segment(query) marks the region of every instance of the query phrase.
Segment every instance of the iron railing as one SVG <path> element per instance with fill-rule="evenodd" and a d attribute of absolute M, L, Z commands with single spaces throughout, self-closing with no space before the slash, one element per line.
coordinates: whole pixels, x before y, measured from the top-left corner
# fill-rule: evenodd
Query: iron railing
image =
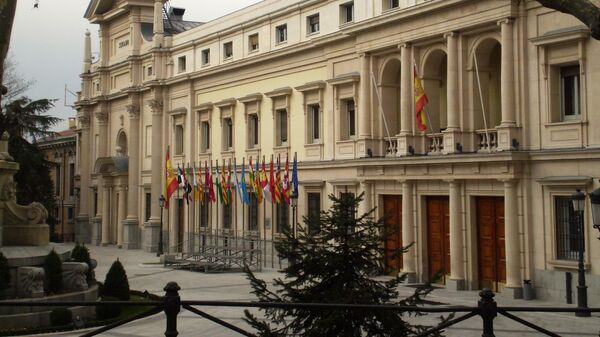
<path fill-rule="evenodd" d="M 600 308 L 544 307 L 530 307 L 498 306 L 494 299 L 494 293 L 488 289 L 484 289 L 479 293 L 480 297 L 476 307 L 462 306 L 427 306 L 423 307 L 411 306 L 383 305 L 351 304 L 316 303 L 258 302 L 203 300 L 181 300 L 179 293 L 180 288 L 176 282 L 170 282 L 164 287 L 165 295 L 158 301 L 107 301 L 35 302 L 0 301 L 0 307 L 44 306 L 48 307 L 83 306 L 91 307 L 106 306 L 146 306 L 151 308 L 146 311 L 91 331 L 82 333 L 81 337 L 88 337 L 95 336 L 136 320 L 163 312 L 165 313 L 166 321 L 164 336 L 169 337 L 178 337 L 177 322 L 177 317 L 182 308 L 240 334 L 246 336 L 257 337 L 254 333 L 245 330 L 197 308 L 198 307 L 227 307 L 250 308 L 279 308 L 311 310 L 365 310 L 374 311 L 385 310 L 412 313 L 462 313 L 463 315 L 446 321 L 419 334 L 414 337 L 426 337 L 468 319 L 478 316 L 482 319 L 482 337 L 495 337 L 494 330 L 494 319 L 499 315 L 503 316 L 539 332 L 547 336 L 560 337 L 560 335 L 530 322 L 514 314 L 523 312 L 554 313 L 600 312 Z"/>

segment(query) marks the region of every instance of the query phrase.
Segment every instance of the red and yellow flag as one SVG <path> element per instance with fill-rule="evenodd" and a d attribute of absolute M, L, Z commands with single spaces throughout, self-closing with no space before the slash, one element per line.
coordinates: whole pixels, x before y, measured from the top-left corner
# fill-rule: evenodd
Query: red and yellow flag
<path fill-rule="evenodd" d="M 170 157 L 169 151 L 169 147 L 167 147 L 166 158 L 166 163 L 165 167 L 166 171 L 166 178 L 165 183 L 166 181 L 165 189 L 166 193 L 165 208 L 169 209 L 169 202 L 171 197 L 178 187 L 178 183 L 176 175 L 174 171 Z"/>
<path fill-rule="evenodd" d="M 416 118 L 417 127 L 418 127 L 420 131 L 427 131 L 427 125 L 425 113 L 424 108 L 427 103 L 428 103 L 428 99 L 421 82 L 417 75 L 416 66 L 414 66 L 414 94 L 415 98 Z"/>

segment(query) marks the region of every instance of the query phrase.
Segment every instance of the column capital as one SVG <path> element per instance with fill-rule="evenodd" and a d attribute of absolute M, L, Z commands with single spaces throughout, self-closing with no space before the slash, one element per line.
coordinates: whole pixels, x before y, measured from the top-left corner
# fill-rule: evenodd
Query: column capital
<path fill-rule="evenodd" d="M 519 180 L 516 178 L 501 178 L 497 180 L 501 181 L 500 182 L 504 183 L 504 185 L 505 187 L 510 186 L 514 186 L 514 184 Z"/>
<path fill-rule="evenodd" d="M 90 119 L 89 115 L 85 114 L 86 115 L 82 115 L 78 116 L 78 118 L 80 125 L 82 129 L 89 129 L 90 125 Z"/>
<path fill-rule="evenodd" d="M 100 111 L 95 114 L 96 119 L 97 119 L 99 124 L 102 125 L 106 125 L 108 122 L 108 112 L 104 111 Z"/>
<path fill-rule="evenodd" d="M 126 106 L 126 109 L 129 115 L 129 118 L 132 119 L 139 119 L 140 115 L 140 108 L 138 105 L 132 104 L 130 104 Z"/>
<path fill-rule="evenodd" d="M 447 32 L 443 34 L 444 39 L 447 39 L 453 37 L 457 37 L 459 34 L 459 32 L 455 31 L 449 31 L 451 32 Z"/>
<path fill-rule="evenodd" d="M 398 50 L 399 49 L 407 49 L 411 47 L 412 45 L 408 42 L 404 42 L 397 45 Z"/>
<path fill-rule="evenodd" d="M 504 24 L 510 24 L 514 22 L 516 20 L 512 17 L 506 17 L 508 18 L 504 18 L 497 21 L 497 25 L 500 26 L 502 26 Z"/>
<path fill-rule="evenodd" d="M 158 115 L 162 114 L 163 110 L 163 104 L 162 100 L 154 99 L 148 101 L 153 115 Z"/>
<path fill-rule="evenodd" d="M 461 179 L 457 179 L 452 178 L 448 179 L 443 179 L 443 181 L 449 183 L 451 185 L 459 184 L 462 183 L 463 180 Z"/>

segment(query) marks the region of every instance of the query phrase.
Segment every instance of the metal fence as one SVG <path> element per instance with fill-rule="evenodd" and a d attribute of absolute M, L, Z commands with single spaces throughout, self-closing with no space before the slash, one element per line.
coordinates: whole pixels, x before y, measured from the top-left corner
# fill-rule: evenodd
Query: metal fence
<path fill-rule="evenodd" d="M 478 315 L 482 322 L 482 337 L 494 337 L 494 320 L 497 316 L 501 315 L 541 333 L 547 336 L 561 336 L 519 317 L 517 313 L 528 312 L 561 312 L 565 313 L 588 312 L 600 312 L 600 308 L 531 307 L 520 307 L 498 306 L 494 299 L 494 294 L 490 289 L 485 289 L 480 292 L 480 298 L 475 307 L 461 306 L 430 306 L 422 307 L 410 306 L 310 303 L 260 302 L 250 302 L 181 300 L 179 293 L 180 288 L 176 282 L 169 282 L 164 288 L 165 294 L 160 301 L 138 301 L 134 302 L 116 301 L 89 302 L 85 301 L 61 302 L 34 302 L 0 301 L 0 307 L 21 306 L 46 306 L 50 307 L 83 306 L 93 307 L 102 306 L 146 306 L 150 309 L 136 315 L 80 335 L 84 337 L 95 336 L 115 328 L 148 316 L 164 312 L 165 316 L 165 337 L 178 337 L 177 323 L 178 315 L 182 308 L 222 326 L 243 336 L 256 336 L 255 334 L 225 321 L 202 310 L 197 307 L 229 307 L 252 308 L 290 308 L 306 310 L 368 310 L 372 311 L 381 310 L 399 311 L 409 313 L 459 313 L 463 315 L 441 323 L 416 336 L 425 337 Z"/>

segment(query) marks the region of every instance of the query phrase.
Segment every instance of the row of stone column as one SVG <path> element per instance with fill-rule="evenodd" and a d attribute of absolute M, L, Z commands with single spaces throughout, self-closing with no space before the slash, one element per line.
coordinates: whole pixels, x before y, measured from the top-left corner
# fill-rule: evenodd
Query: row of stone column
<path fill-rule="evenodd" d="M 465 246 L 464 238 L 465 226 L 464 212 L 462 199 L 463 181 L 459 180 L 448 180 L 449 190 L 449 204 L 450 266 L 450 276 L 446 286 L 457 290 L 463 290 L 467 288 L 465 282 L 466 278 L 464 250 Z M 506 263 L 506 282 L 505 289 L 509 291 L 519 289 L 521 285 L 521 253 L 519 235 L 517 185 L 515 180 L 504 180 L 504 219 Z M 402 245 L 406 247 L 418 241 L 415 231 L 414 196 L 415 181 L 405 180 L 402 184 Z M 414 245 L 402 255 L 403 263 L 402 272 L 407 274 L 409 282 L 417 282 L 417 268 L 415 255 L 416 245 Z M 372 183 L 367 181 L 360 182 L 361 191 L 365 194 L 360 212 L 368 212 L 372 207 L 372 199 L 375 195 L 372 190 Z"/>

